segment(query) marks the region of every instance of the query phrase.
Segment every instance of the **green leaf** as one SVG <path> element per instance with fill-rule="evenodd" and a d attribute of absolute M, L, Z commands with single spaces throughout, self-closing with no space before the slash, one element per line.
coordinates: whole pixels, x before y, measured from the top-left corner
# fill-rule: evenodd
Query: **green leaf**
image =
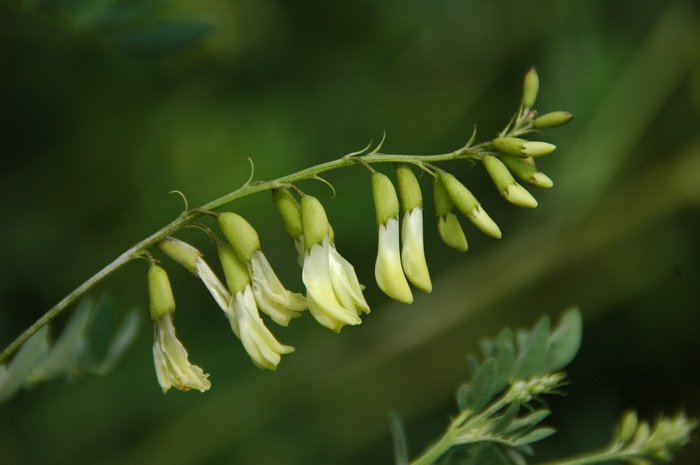
<path fill-rule="evenodd" d="M 409 463 L 409 452 L 404 427 L 400 417 L 396 412 L 391 412 L 387 415 L 389 416 L 390 426 L 395 462 L 396 465 L 405 465 Z"/>
<path fill-rule="evenodd" d="M 108 348 L 105 356 L 99 364 L 90 368 L 90 372 L 100 375 L 105 375 L 111 372 L 121 358 L 124 353 L 131 345 L 140 331 L 143 320 L 141 316 L 142 312 L 135 310 L 131 310 L 124 318 L 116 331 Z"/>
<path fill-rule="evenodd" d="M 0 365 L 0 402 L 7 400 L 13 396 L 19 388 L 26 384 L 27 379 L 36 365 L 46 358 L 49 351 L 48 330 L 45 325 L 24 343 L 8 366 L 4 365 Z"/>
<path fill-rule="evenodd" d="M 516 417 L 520 409 L 520 405 L 519 402 L 513 402 L 508 408 L 504 414 L 497 418 L 497 421 L 493 429 L 493 432 L 499 435 L 507 431 L 513 421 Z"/>
<path fill-rule="evenodd" d="M 515 363 L 514 372 L 514 379 L 527 379 L 534 375 L 539 374 L 544 372 L 545 364 L 547 358 L 549 338 L 550 322 L 549 318 L 545 316 L 540 319 L 528 337 L 522 344 L 522 348 Z"/>
<path fill-rule="evenodd" d="M 481 411 L 492 399 L 497 393 L 496 389 L 497 373 L 497 362 L 493 359 L 488 359 L 480 366 L 470 383 L 469 390 L 467 394 L 467 407 L 471 409 L 475 412 Z"/>
<path fill-rule="evenodd" d="M 456 394 L 456 402 L 459 410 L 466 410 L 468 407 L 468 399 L 470 388 L 469 384 L 465 383 L 458 387 Z"/>
<path fill-rule="evenodd" d="M 582 317 L 580 311 L 575 307 L 566 311 L 561 317 L 556 327 L 549 338 L 549 349 L 544 369 L 551 372 L 560 370 L 569 364 L 574 358 L 580 348 L 582 336 Z"/>
<path fill-rule="evenodd" d="M 494 342 L 493 355 L 497 362 L 498 366 L 498 375 L 496 381 L 496 390 L 499 392 L 505 388 L 509 383 L 512 377 L 515 364 L 516 356 L 512 330 L 509 328 L 504 328 L 499 334 Z"/>
<path fill-rule="evenodd" d="M 93 311 L 94 313 L 91 326 L 89 330 L 86 334 L 86 346 L 82 362 L 85 367 L 91 369 L 99 364 L 106 356 L 116 318 L 116 307 L 112 298 L 108 296 L 102 296 L 95 306 Z"/>
<path fill-rule="evenodd" d="M 548 427 L 543 427 L 534 430 L 523 436 L 518 439 L 515 443 L 516 447 L 517 446 L 528 444 L 544 439 L 550 436 L 556 432 L 556 429 Z"/>
<path fill-rule="evenodd" d="M 541 409 L 535 411 L 528 415 L 512 422 L 510 426 L 506 429 L 505 434 L 510 435 L 515 434 L 516 436 L 523 434 L 528 430 L 534 427 L 551 414 L 549 410 L 545 409 Z"/>
<path fill-rule="evenodd" d="M 49 380 L 63 374 L 77 374 L 82 366 L 81 362 L 86 346 L 85 334 L 93 313 L 93 300 L 87 297 L 80 304 L 71 317 L 59 338 L 54 344 L 44 362 L 33 370 L 28 380 L 33 383 Z"/>

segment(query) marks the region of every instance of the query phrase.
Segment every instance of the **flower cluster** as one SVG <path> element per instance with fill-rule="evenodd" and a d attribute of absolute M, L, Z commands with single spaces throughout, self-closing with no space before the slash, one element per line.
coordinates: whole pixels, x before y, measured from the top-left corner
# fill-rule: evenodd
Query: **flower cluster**
<path fill-rule="evenodd" d="M 247 220 L 232 212 L 204 212 L 215 217 L 223 239 L 212 233 L 225 279 L 225 286 L 204 259 L 201 251 L 170 236 L 156 245 L 159 250 L 185 267 L 202 281 L 228 320 L 233 331 L 256 366 L 273 370 L 279 365 L 282 355 L 292 352 L 293 348 L 278 341 L 267 326 L 265 318 L 285 327 L 307 309 L 317 322 L 336 333 L 346 325 L 359 325 L 363 314 L 370 311 L 354 268 L 337 250 L 333 228 L 320 201 L 290 183 L 271 185 L 273 202 L 298 253 L 306 295 L 289 291 L 276 275 L 262 249 L 258 233 Z M 366 155 L 350 154 L 345 159 L 364 165 L 370 172 L 378 235 L 375 277 L 378 287 L 392 299 L 409 304 L 414 300 L 411 286 L 426 293 L 433 291 L 425 255 L 423 235 L 423 198 L 419 181 L 410 165 L 417 166 L 433 178 L 433 195 L 439 235 L 447 245 L 461 251 L 467 251 L 468 243 L 455 211 L 459 212 L 485 234 L 495 238 L 501 238 L 501 231 L 472 193 L 453 175 L 427 162 L 402 155 L 403 163 L 396 163 L 397 190 L 388 176 L 373 169 L 369 163 L 382 161 L 376 151 Z M 535 167 L 534 159 L 552 152 L 555 147 L 545 142 L 529 141 L 519 137 L 542 128 L 561 126 L 571 119 L 571 113 L 555 112 L 540 116 L 532 109 L 539 85 L 534 68 L 526 76 L 520 110 L 502 133 L 490 142 L 471 147 L 471 141 L 462 150 L 481 162 L 502 196 L 515 205 L 532 208 L 537 206 L 537 200 L 514 179 L 513 175 L 536 187 L 552 187 L 552 181 Z M 165 271 L 151 260 L 151 272 L 159 276 L 160 284 L 151 284 L 151 310 L 156 329 L 154 355 L 159 383 L 165 392 L 173 386 L 181 389 L 208 389 L 207 375 L 188 361 L 187 353 L 175 335 L 172 318 L 175 307 Z"/>

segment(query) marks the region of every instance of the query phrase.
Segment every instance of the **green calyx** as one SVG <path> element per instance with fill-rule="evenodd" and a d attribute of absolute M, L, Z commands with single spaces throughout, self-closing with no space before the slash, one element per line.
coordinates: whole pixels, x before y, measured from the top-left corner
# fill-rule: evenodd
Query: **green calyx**
<path fill-rule="evenodd" d="M 225 212 L 217 215 L 217 222 L 221 230 L 228 241 L 233 247 L 239 259 L 245 263 L 250 262 L 253 253 L 261 248 L 258 235 L 254 228 L 242 216 L 229 212 Z"/>
<path fill-rule="evenodd" d="M 315 197 L 308 195 L 304 195 L 301 199 L 301 217 L 304 240 L 304 244 L 307 251 L 310 251 L 313 245 L 321 244 L 325 238 L 329 236 L 331 229 L 324 209 L 321 203 Z"/>
<path fill-rule="evenodd" d="M 371 176 L 372 189 L 376 213 L 376 217 L 377 225 L 381 225 L 386 224 L 391 218 L 398 218 L 399 208 L 398 198 L 393 184 L 387 176 L 378 172 L 373 172 Z"/>
<path fill-rule="evenodd" d="M 156 247 L 162 252 L 172 259 L 179 263 L 191 272 L 196 274 L 196 259 L 202 257 L 203 255 L 199 250 L 184 242 L 171 237 L 166 237 L 164 240 L 156 244 Z"/>
<path fill-rule="evenodd" d="M 152 264 L 149 269 L 148 276 L 148 284 L 150 304 L 150 311 L 152 320 L 156 320 L 166 315 L 175 311 L 175 302 L 168 276 L 165 270 L 158 265 Z"/>
<path fill-rule="evenodd" d="M 287 233 L 291 238 L 295 239 L 302 235 L 303 231 L 301 216 L 301 208 L 299 203 L 288 189 L 272 189 L 272 196 L 273 202 L 279 213 L 282 218 L 285 229 Z"/>
<path fill-rule="evenodd" d="M 468 216 L 479 206 L 479 203 L 472 193 L 459 181 L 452 175 L 445 172 L 441 172 L 439 177 L 447 193 L 454 204 L 463 215 Z"/>
<path fill-rule="evenodd" d="M 439 178 L 435 178 L 433 181 L 434 198 L 435 210 L 437 218 L 444 218 L 454 210 L 455 206 L 443 184 Z"/>
<path fill-rule="evenodd" d="M 233 247 L 229 244 L 222 243 L 218 245 L 217 250 L 220 261 L 222 266 L 229 291 L 234 297 L 238 292 L 243 292 L 250 282 L 250 277 L 245 265 L 238 257 Z"/>
<path fill-rule="evenodd" d="M 418 180 L 412 169 L 408 166 L 404 164 L 400 164 L 396 166 L 396 170 L 399 194 L 402 210 L 405 212 L 411 211 L 416 208 L 422 208 L 422 194 Z"/>

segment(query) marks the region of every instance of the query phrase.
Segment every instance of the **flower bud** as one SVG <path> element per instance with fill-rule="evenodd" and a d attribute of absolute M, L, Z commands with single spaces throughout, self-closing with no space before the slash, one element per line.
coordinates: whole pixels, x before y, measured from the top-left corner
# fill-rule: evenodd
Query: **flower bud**
<path fill-rule="evenodd" d="M 532 195 L 516 182 L 504 164 L 497 158 L 491 155 L 486 155 L 481 159 L 486 169 L 500 193 L 506 200 L 514 204 L 522 207 L 533 208 L 537 207 L 537 201 Z"/>
<path fill-rule="evenodd" d="M 295 240 L 302 235 L 301 208 L 299 204 L 292 194 L 288 189 L 274 189 L 272 192 L 272 196 L 273 202 L 283 220 L 285 229 L 290 237 Z"/>
<path fill-rule="evenodd" d="M 530 141 L 522 139 L 510 137 L 500 137 L 492 140 L 492 146 L 496 149 L 507 154 L 522 157 L 537 157 L 547 155 L 556 149 L 555 145 L 549 143 L 538 141 Z"/>
<path fill-rule="evenodd" d="M 637 429 L 638 422 L 638 418 L 636 412 L 632 411 L 627 411 L 619 425 L 618 435 L 618 439 L 621 444 L 625 444 L 632 439 Z"/>
<path fill-rule="evenodd" d="M 240 260 L 246 263 L 250 262 L 254 252 L 260 249 L 260 243 L 258 235 L 254 228 L 241 216 L 231 212 L 225 212 L 217 215 L 217 221 L 220 228 L 227 240 L 233 247 Z"/>
<path fill-rule="evenodd" d="M 301 199 L 301 217 L 304 240 L 304 245 L 307 251 L 310 251 L 314 245 L 322 244 L 325 238 L 329 236 L 331 229 L 324 209 L 319 200 L 312 196 L 308 195 L 304 195 Z"/>
<path fill-rule="evenodd" d="M 434 193 L 434 199 L 436 214 L 438 218 L 438 231 L 443 242 L 456 250 L 464 252 L 468 249 L 468 244 L 466 238 L 457 218 L 453 211 L 454 205 L 443 185 L 438 178 L 433 181 Z"/>
<path fill-rule="evenodd" d="M 533 127 L 538 129 L 553 128 L 562 126 L 566 124 L 571 121 L 575 117 L 572 113 L 564 111 L 555 111 L 540 116 L 536 118 L 533 122 Z"/>
<path fill-rule="evenodd" d="M 398 198 L 392 182 L 386 175 L 378 172 L 373 172 L 371 176 L 372 189 L 376 213 L 376 219 L 377 225 L 382 225 L 387 223 L 391 218 L 398 218 L 399 208 Z"/>
<path fill-rule="evenodd" d="M 533 65 L 526 74 L 524 79 L 523 88 L 523 94 L 522 101 L 523 107 L 528 108 L 533 108 L 538 94 L 539 88 L 539 80 L 537 72 L 535 67 Z"/>
<path fill-rule="evenodd" d="M 476 226 L 483 232 L 488 235 L 495 238 L 501 238 L 501 232 L 496 224 L 481 207 L 478 201 L 468 189 L 452 175 L 448 173 L 441 172 L 439 177 L 445 188 L 449 196 L 459 211 L 464 215 Z"/>
<path fill-rule="evenodd" d="M 175 302 L 171 287 L 166 271 L 158 265 L 152 264 L 149 269 L 148 276 L 148 283 L 150 303 L 150 308 L 151 318 L 155 321 L 167 314 L 172 314 L 175 310 Z"/>
<path fill-rule="evenodd" d="M 503 155 L 499 158 L 508 168 L 508 169 L 520 179 L 534 186 L 544 188 L 549 188 L 553 186 L 553 181 L 545 174 L 537 170 L 537 169 L 532 158 L 524 158 L 507 155 Z"/>
<path fill-rule="evenodd" d="M 196 259 L 203 257 L 203 254 L 198 250 L 192 246 L 180 240 L 170 237 L 166 237 L 164 240 L 156 244 L 157 248 L 166 255 L 180 264 L 193 273 L 196 273 Z"/>

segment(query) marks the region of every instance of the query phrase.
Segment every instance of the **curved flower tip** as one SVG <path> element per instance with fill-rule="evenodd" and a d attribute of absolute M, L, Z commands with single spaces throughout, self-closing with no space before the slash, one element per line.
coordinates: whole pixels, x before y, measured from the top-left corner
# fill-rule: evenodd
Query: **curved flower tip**
<path fill-rule="evenodd" d="M 432 285 L 424 253 L 423 234 L 423 213 L 422 208 L 416 207 L 410 211 L 406 211 L 404 214 L 401 232 L 402 245 L 401 258 L 404 272 L 413 285 L 424 292 L 429 293 L 432 291 Z"/>
<path fill-rule="evenodd" d="M 378 253 L 375 268 L 375 278 L 380 288 L 390 297 L 398 301 L 409 304 L 413 302 L 413 297 L 402 268 L 399 249 L 399 224 L 397 218 L 391 218 L 385 223 L 378 226 Z"/>
<path fill-rule="evenodd" d="M 464 252 L 468 250 L 468 243 L 460 224 L 456 216 L 452 211 L 445 216 L 438 217 L 438 230 L 441 238 L 447 245 L 459 251 Z"/>
<path fill-rule="evenodd" d="M 252 253 L 251 262 L 252 273 L 251 274 L 253 289 L 257 303 L 261 310 L 268 315 L 277 323 L 286 327 L 291 319 L 302 315 L 298 312 L 305 310 L 307 306 L 306 300 L 303 295 L 291 292 L 284 287 L 275 273 L 262 251 L 258 250 Z"/>
<path fill-rule="evenodd" d="M 203 392 L 212 387 L 208 377 L 201 368 L 189 362 L 187 351 L 176 336 L 171 313 L 167 313 L 155 321 L 153 354 L 157 378 L 164 394 L 172 387 L 182 390 L 196 389 Z"/>
<path fill-rule="evenodd" d="M 239 338 L 254 364 L 261 368 L 275 370 L 281 359 L 281 355 L 293 352 L 295 348 L 279 343 L 260 318 L 251 286 L 247 286 L 245 290 L 236 294 L 232 300 L 226 313 L 234 332 Z"/>
<path fill-rule="evenodd" d="M 321 244 L 314 244 L 305 255 L 303 266 L 302 278 L 307 290 L 307 301 L 310 312 L 319 323 L 335 332 L 339 332 L 345 324 L 356 325 L 361 323 L 359 316 L 362 312 L 369 312 L 369 308 L 362 294 L 362 289 L 358 281 L 353 267 L 337 251 L 334 246 L 330 244 L 327 236 Z"/>

